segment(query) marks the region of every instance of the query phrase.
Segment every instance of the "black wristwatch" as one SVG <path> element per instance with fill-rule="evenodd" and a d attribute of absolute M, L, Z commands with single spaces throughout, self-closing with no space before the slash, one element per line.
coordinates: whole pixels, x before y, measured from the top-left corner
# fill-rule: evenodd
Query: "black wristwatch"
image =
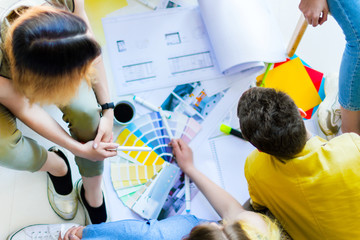
<path fill-rule="evenodd" d="M 106 103 L 102 105 L 101 106 L 102 110 L 111 109 L 109 108 L 114 109 L 114 107 L 115 107 L 113 102 L 108 102 L 110 103 Z"/>

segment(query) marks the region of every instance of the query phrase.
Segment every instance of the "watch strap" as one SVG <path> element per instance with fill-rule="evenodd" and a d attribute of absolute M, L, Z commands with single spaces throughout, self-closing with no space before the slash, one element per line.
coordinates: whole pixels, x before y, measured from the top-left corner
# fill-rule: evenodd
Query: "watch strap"
<path fill-rule="evenodd" d="M 109 102 L 109 103 L 102 104 L 101 106 L 102 110 L 110 109 L 110 108 L 114 109 L 114 107 L 115 107 L 113 102 Z"/>

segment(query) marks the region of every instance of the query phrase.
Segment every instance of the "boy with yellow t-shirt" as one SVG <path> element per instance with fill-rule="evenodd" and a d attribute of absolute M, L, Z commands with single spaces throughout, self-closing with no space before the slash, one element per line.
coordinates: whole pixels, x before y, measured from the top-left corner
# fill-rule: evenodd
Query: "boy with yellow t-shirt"
<path fill-rule="evenodd" d="M 354 133 L 347 133 L 328 141 L 316 136 L 312 137 L 306 129 L 302 117 L 302 112 L 287 94 L 268 88 L 251 88 L 243 94 L 239 101 L 238 108 L 238 115 L 243 136 L 253 145 L 257 148 L 248 156 L 245 166 L 245 174 L 253 207 L 258 210 L 262 208 L 268 208 L 294 240 L 301 239 L 311 240 L 322 239 L 360 239 L 360 136 Z"/>

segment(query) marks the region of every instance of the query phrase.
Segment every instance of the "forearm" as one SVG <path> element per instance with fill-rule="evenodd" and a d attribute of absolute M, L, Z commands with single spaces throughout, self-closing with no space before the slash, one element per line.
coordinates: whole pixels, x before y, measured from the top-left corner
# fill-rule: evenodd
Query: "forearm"
<path fill-rule="evenodd" d="M 245 211 L 240 203 L 234 198 L 226 191 L 222 188 L 212 181 L 206 176 L 194 167 L 191 167 L 186 173 L 192 180 L 204 195 L 216 211 L 222 218 L 229 219 L 237 218 L 240 212 Z"/>
<path fill-rule="evenodd" d="M 26 110 L 15 113 L 18 118 L 25 124 L 30 128 L 45 138 L 53 142 L 58 145 L 67 149 L 73 153 L 73 154 L 77 155 L 81 154 L 81 148 L 82 144 L 71 137 L 51 116 L 39 106 L 35 104 L 31 106 L 28 106 Z"/>
<path fill-rule="evenodd" d="M 19 111 L 12 111 L 15 115 L 27 125 L 35 131 L 44 137 L 53 142 L 67 149 L 77 156 L 94 161 L 102 161 L 107 158 L 115 156 L 117 153 L 115 149 L 118 147 L 118 144 L 109 142 L 107 143 L 99 142 L 99 146 L 95 149 L 93 146 L 94 141 L 90 141 L 86 143 L 81 143 L 72 138 L 55 120 L 46 113 L 43 109 L 36 105 L 28 106 L 25 105 L 25 107 Z"/>
<path fill-rule="evenodd" d="M 106 77 L 105 69 L 104 64 L 102 58 L 102 56 L 99 56 L 94 62 L 94 67 L 96 71 L 95 82 L 94 84 L 93 82 L 93 88 L 96 95 L 97 100 L 100 105 L 110 102 L 110 97 L 108 83 Z"/>
<path fill-rule="evenodd" d="M 95 69 L 96 67 L 96 79 L 98 79 L 93 85 L 93 87 L 97 100 L 100 105 L 111 102 L 109 91 L 108 82 L 107 82 L 105 70 L 102 58 L 102 56 L 100 56 L 95 60 L 94 65 Z M 114 113 L 113 114 L 113 109 L 109 109 L 104 111 L 103 112 L 103 116 L 109 117 L 109 119 L 113 119 Z"/>
<path fill-rule="evenodd" d="M 93 85 L 93 88 L 97 98 L 98 103 L 102 105 L 103 104 L 110 102 L 110 97 L 107 79 L 106 78 L 106 74 L 102 56 L 99 56 L 94 60 L 93 65 L 96 71 L 95 74 L 95 81 Z M 75 0 L 75 5 L 76 5 L 74 14 L 82 18 L 87 24 L 89 29 L 89 33 L 88 34 L 95 38 L 95 37 L 91 28 L 89 20 L 85 11 L 84 5 L 84 1 L 82 0 Z"/>

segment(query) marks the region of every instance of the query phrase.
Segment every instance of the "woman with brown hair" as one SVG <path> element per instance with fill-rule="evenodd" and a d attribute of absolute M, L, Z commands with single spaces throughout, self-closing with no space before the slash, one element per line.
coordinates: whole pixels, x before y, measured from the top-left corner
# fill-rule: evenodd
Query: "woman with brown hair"
<path fill-rule="evenodd" d="M 92 36 L 82 0 L 9 0 L 0 2 L 1 40 L 0 38 L 0 166 L 32 172 L 43 171 L 48 172 L 48 194 L 50 205 L 59 216 L 65 219 L 73 219 L 77 211 L 77 194 L 86 208 L 87 223 L 99 223 L 107 220 L 106 209 L 101 188 L 101 183 L 104 159 L 116 155 L 117 144 L 112 143 L 112 133 L 113 115 L 103 63 L 101 57 L 101 48 Z M 79 181 L 76 192 L 72 184 L 70 166 L 64 151 L 54 147 L 47 150 L 32 139 L 23 136 L 16 126 L 16 118 L 47 139 L 67 149 L 74 154 L 83 182 Z M 63 118 L 68 124 L 71 136 L 50 116 L 39 106 L 45 104 L 56 104 L 63 113 Z"/>

